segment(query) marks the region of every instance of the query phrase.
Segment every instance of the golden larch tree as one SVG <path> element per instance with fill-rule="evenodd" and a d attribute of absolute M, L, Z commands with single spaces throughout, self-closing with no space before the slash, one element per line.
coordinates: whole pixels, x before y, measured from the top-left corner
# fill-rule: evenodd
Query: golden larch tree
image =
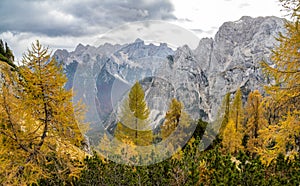
<path fill-rule="evenodd" d="M 20 185 L 33 183 L 42 178 L 48 178 L 52 173 L 66 179 L 70 176 L 79 174 L 80 170 L 72 160 L 82 158 L 85 154 L 81 149 L 84 139 L 78 126 L 84 123 L 77 119 L 82 117 L 82 107 L 73 106 L 72 99 L 72 93 L 63 88 L 67 80 L 64 74 L 62 68 L 50 55 L 47 48 L 45 48 L 37 41 L 27 53 L 23 56 L 22 65 L 18 68 L 17 72 L 12 72 L 7 68 L 2 68 L 2 74 L 3 80 L 1 84 L 1 94 L 0 98 L 1 122 L 0 134 L 2 138 L 0 156 L 1 160 L 1 175 L 5 175 L 2 179 L 3 183 Z M 50 170 L 45 167 L 51 165 L 57 168 Z"/>
<path fill-rule="evenodd" d="M 265 87 L 265 89 L 269 96 L 267 99 L 267 107 L 270 112 L 268 117 L 269 125 L 266 129 L 261 131 L 263 137 L 262 139 L 264 143 L 264 148 L 260 149 L 260 155 L 266 162 L 270 162 L 273 159 L 280 153 L 284 154 L 291 157 L 299 152 L 300 144 L 300 124 L 299 120 L 300 112 L 300 38 L 300 0 L 295 0 L 289 1 L 285 0 L 281 0 L 283 7 L 287 9 L 291 13 L 292 21 L 287 21 L 285 25 L 286 33 L 280 34 L 277 39 L 280 44 L 273 51 L 271 58 L 273 65 L 263 62 L 262 65 L 266 74 L 271 80 L 270 85 Z"/>
<path fill-rule="evenodd" d="M 185 111 L 183 103 L 178 100 L 175 98 L 173 98 L 170 103 L 169 108 L 165 116 L 165 120 L 163 124 L 161 126 L 161 136 L 162 140 L 167 140 L 168 145 L 167 149 L 172 153 L 182 148 L 185 144 L 190 138 L 191 137 L 194 130 L 192 120 L 188 113 Z"/>
<path fill-rule="evenodd" d="M 242 143 L 244 128 L 243 123 L 244 119 L 244 115 L 242 99 L 242 94 L 240 88 L 236 91 L 233 101 L 230 106 L 229 113 L 229 117 L 228 122 L 224 128 L 222 134 L 222 143 L 223 147 L 226 152 L 235 153 L 243 149 Z"/>
<path fill-rule="evenodd" d="M 263 102 L 263 98 L 259 91 L 255 90 L 249 94 L 248 97 L 247 102 L 245 106 L 245 114 L 246 122 L 245 133 L 248 137 L 247 145 L 246 146 L 248 151 L 252 153 L 256 153 L 256 149 L 260 146 L 261 146 L 261 142 L 259 142 L 259 130 L 260 130 L 264 129 L 267 125 L 267 121 L 264 114 L 265 114 L 265 110 Z"/>
<path fill-rule="evenodd" d="M 153 140 L 153 134 L 152 129 L 149 125 L 148 117 L 150 113 L 149 109 L 145 100 L 144 91 L 140 83 L 136 82 L 131 89 L 128 96 L 124 101 L 121 110 L 120 116 L 120 120 L 117 124 L 114 134 L 114 136 L 122 142 L 127 143 L 132 143 L 139 146 L 146 146 L 152 144 Z"/>
<path fill-rule="evenodd" d="M 161 127 L 161 135 L 162 139 L 166 139 L 170 134 L 174 132 L 176 128 L 179 124 L 180 119 L 182 112 L 183 107 L 182 103 L 177 100 L 178 99 L 173 98 L 169 106 L 169 110 L 167 112 L 165 116 L 165 121 Z"/>

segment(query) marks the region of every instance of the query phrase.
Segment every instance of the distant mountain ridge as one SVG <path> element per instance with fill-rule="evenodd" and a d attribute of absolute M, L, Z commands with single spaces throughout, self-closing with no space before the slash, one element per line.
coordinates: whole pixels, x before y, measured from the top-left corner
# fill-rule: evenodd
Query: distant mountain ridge
<path fill-rule="evenodd" d="M 204 38 L 200 40 L 197 49 L 191 50 L 186 44 L 174 51 L 164 43 L 157 46 L 152 44 L 146 45 L 140 38 L 129 44 L 119 45 L 104 44 L 98 47 L 78 45 L 73 53 L 65 50 L 57 50 L 54 55 L 58 61 L 64 63 L 67 76 L 69 80 L 66 86 L 68 88 L 75 87 L 77 91 L 75 99 L 83 98 L 85 103 L 92 105 L 88 114 L 88 120 L 94 122 L 105 121 L 104 128 L 108 128 L 116 118 L 111 115 L 116 101 L 129 87 L 136 79 L 143 80 L 146 96 L 152 108 L 162 107 L 151 113 L 151 117 L 155 119 L 156 124 L 162 122 L 164 114 L 155 111 L 160 110 L 166 110 L 169 103 L 155 106 L 156 102 L 168 101 L 173 97 L 177 97 L 185 104 L 185 108 L 195 120 L 200 117 L 211 121 L 215 118 L 223 97 L 228 92 L 234 93 L 240 86 L 245 99 L 249 92 L 255 89 L 262 90 L 262 85 L 267 84 L 267 79 L 263 76 L 259 61 L 264 60 L 271 64 L 269 57 L 274 46 L 278 44 L 275 38 L 279 32 L 284 32 L 284 19 L 273 17 L 263 17 L 253 18 L 246 16 L 235 22 L 225 22 L 219 29 L 214 38 Z M 112 95 L 111 92 L 116 92 L 121 95 Z"/>

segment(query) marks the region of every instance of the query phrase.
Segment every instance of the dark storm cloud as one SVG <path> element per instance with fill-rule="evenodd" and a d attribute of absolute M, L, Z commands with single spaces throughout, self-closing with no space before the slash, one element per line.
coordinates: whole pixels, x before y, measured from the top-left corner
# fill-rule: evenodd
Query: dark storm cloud
<path fill-rule="evenodd" d="M 8 31 L 15 32 L 28 32 L 50 36 L 80 36 L 90 34 L 99 34 L 109 29 L 128 22 L 150 20 L 164 20 L 177 19 L 173 14 L 174 7 L 169 0 L 87 0 L 85 1 L 79 0 L 7 0 L 0 0 L 0 33 Z"/>

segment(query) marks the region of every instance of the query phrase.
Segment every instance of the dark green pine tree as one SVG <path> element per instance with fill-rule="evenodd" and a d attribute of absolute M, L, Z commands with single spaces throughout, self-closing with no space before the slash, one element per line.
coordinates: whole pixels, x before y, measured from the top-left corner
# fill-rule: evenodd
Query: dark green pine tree
<path fill-rule="evenodd" d="M 0 42 L 0 54 L 4 55 L 5 54 L 5 50 L 3 41 L 1 39 Z"/>
<path fill-rule="evenodd" d="M 12 51 L 9 47 L 7 43 L 5 41 L 5 56 L 8 60 L 9 62 L 13 62 L 14 60 L 14 56 Z"/>
<path fill-rule="evenodd" d="M 5 62 L 15 69 L 16 69 L 16 65 L 13 63 L 14 59 L 14 56 L 12 50 L 9 48 L 7 43 L 6 42 L 4 43 L 1 39 L 0 42 L 0 61 Z"/>

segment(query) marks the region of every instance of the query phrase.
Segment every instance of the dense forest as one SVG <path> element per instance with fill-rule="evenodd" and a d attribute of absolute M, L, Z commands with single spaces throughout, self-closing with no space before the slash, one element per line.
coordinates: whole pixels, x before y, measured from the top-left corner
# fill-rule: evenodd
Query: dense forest
<path fill-rule="evenodd" d="M 218 117 L 212 126 L 200 118 L 196 121 L 192 120 L 185 111 L 183 105 L 180 100 L 172 99 L 159 132 L 154 133 L 148 126 L 149 109 L 145 100 L 143 89 L 139 82 L 135 83 L 124 102 L 120 119 L 115 128 L 114 137 L 124 145 L 111 145 L 115 142 L 104 135 L 95 149 L 89 150 L 83 132 L 88 130 L 88 124 L 84 122 L 84 105 L 72 103 L 72 91 L 64 88 L 67 79 L 63 72 L 63 67 L 52 57 L 48 49 L 36 41 L 24 55 L 20 64 L 15 65 L 13 52 L 6 43 L 1 40 L 0 47 L 0 185 L 300 185 L 300 179 L 300 23 L 300 0 L 281 0 L 282 5 L 291 18 L 285 25 L 287 32 L 278 36 L 279 45 L 275 47 L 271 56 L 272 66 L 262 60 L 261 65 L 266 77 L 270 78 L 270 83 L 264 87 L 265 93 L 255 90 L 249 93 L 247 100 L 243 101 L 242 94 L 240 90 L 225 96 L 218 112 Z M 137 146 L 149 146 L 157 144 L 172 136 L 180 144 L 185 144 L 176 146 L 172 145 L 166 147 L 166 152 L 173 153 L 172 157 L 161 161 L 159 155 L 141 151 Z M 186 144 L 182 134 L 189 133 L 192 122 L 196 126 Z M 116 162 L 105 153 L 123 160 L 122 163 Z M 214 141 L 210 144 L 204 144 L 211 139 Z"/>

